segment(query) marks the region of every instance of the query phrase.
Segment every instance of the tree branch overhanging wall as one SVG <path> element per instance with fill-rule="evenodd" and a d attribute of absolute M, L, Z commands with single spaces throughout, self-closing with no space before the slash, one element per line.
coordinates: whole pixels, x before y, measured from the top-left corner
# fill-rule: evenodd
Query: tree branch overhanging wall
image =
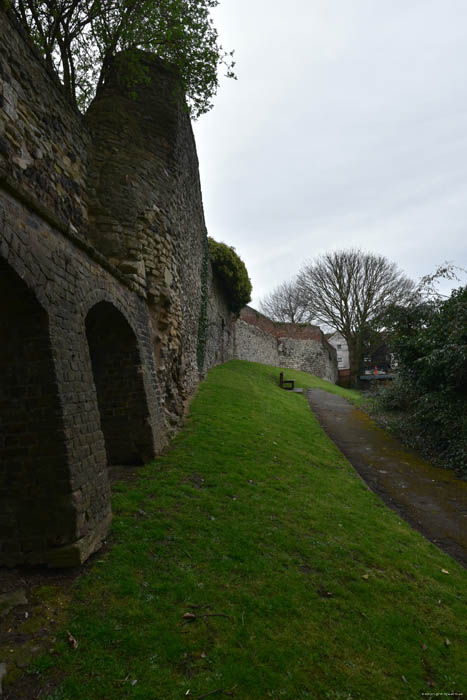
<path fill-rule="evenodd" d="M 222 65 L 228 77 L 235 78 L 233 52 L 226 52 L 219 43 L 217 32 L 210 16 L 210 10 L 218 5 L 218 0 L 11 0 L 5 4 L 16 16 L 42 54 L 47 64 L 60 78 L 71 101 L 85 111 L 97 88 L 105 79 L 110 59 L 118 52 L 139 49 L 156 54 L 174 68 L 179 76 L 180 89 L 187 97 L 190 113 L 195 118 L 210 110 L 218 85 L 218 71 Z M 126 77 L 130 84 L 148 80 L 148 76 L 136 56 L 126 62 Z"/>

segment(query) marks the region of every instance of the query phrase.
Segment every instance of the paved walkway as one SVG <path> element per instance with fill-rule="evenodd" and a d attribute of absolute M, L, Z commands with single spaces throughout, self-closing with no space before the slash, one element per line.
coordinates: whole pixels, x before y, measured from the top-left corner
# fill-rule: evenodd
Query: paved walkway
<path fill-rule="evenodd" d="M 467 567 L 467 482 L 460 480 L 450 471 L 432 466 L 404 447 L 394 438 L 378 426 L 363 412 L 341 397 L 318 389 L 307 390 L 307 397 L 311 408 L 323 428 L 374 492 L 414 527 L 439 547 Z"/>

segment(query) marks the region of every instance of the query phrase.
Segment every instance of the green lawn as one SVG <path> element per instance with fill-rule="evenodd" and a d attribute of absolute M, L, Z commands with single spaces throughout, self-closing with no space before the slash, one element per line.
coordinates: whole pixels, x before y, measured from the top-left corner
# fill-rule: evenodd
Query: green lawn
<path fill-rule="evenodd" d="M 64 679 L 53 700 L 163 700 L 210 697 L 243 699 L 362 698 L 370 700 L 430 697 L 430 693 L 467 692 L 466 572 L 396 516 L 371 493 L 320 428 L 303 397 L 278 388 L 278 368 L 234 360 L 211 371 L 192 402 L 189 421 L 168 452 L 143 469 L 137 484 L 120 484 L 115 487 L 112 547 L 76 585 L 71 617 L 65 628 L 80 642 L 76 650 L 71 649 L 64 629 L 54 654 L 41 658 L 35 668 L 45 674 L 59 672 Z M 356 399 L 357 395 L 302 373 L 286 371 L 286 378 L 295 378 L 299 386 L 318 386 Z"/>

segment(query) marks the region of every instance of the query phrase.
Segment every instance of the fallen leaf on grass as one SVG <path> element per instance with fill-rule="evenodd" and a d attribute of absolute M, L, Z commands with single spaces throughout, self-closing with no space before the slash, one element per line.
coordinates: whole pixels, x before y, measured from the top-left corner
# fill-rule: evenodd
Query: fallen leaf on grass
<path fill-rule="evenodd" d="M 222 613 L 204 613 L 196 615 L 192 613 L 185 613 L 183 616 L 183 621 L 186 623 L 190 623 L 194 621 L 202 618 L 215 617 L 223 617 L 231 619 L 230 615 Z M 182 624 L 184 623 L 179 623 Z"/>
<path fill-rule="evenodd" d="M 77 649 L 79 645 L 78 641 L 74 637 L 69 631 L 67 631 L 68 637 L 68 642 L 71 647 L 76 650 Z"/>
<path fill-rule="evenodd" d="M 196 619 L 196 615 L 188 612 L 183 615 L 183 619 L 188 621 L 192 621 Z"/>
<path fill-rule="evenodd" d="M 445 574 L 449 574 L 449 571 L 443 568 L 442 570 L 441 568 L 441 572 Z"/>
<path fill-rule="evenodd" d="M 334 593 L 326 590 L 326 589 L 321 588 L 317 590 L 318 595 L 321 597 L 326 598 L 330 598 L 334 596 Z"/>

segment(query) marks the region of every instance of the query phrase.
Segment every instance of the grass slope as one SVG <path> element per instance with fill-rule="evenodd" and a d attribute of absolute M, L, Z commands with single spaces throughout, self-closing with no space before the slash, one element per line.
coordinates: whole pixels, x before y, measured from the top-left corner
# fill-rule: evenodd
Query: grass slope
<path fill-rule="evenodd" d="M 237 699 L 301 698 L 418 698 L 424 693 L 467 692 L 465 571 L 397 517 L 371 493 L 319 427 L 303 396 L 279 390 L 277 368 L 234 360 L 211 371 L 193 401 L 188 424 L 167 453 L 142 469 L 138 483 L 116 485 L 112 547 L 77 584 L 72 616 L 66 627 L 80 644 L 75 651 L 68 645 L 64 631 L 55 655 L 42 658 L 37 668 L 46 674 L 48 666 L 63 673 L 64 680 L 53 699 L 80 700 L 169 700 L 178 698 L 233 697 Z M 300 372 L 286 372 L 302 386 L 319 386 L 347 395 L 351 393 Z M 182 617 L 188 612 L 194 616 L 191 622 Z"/>

